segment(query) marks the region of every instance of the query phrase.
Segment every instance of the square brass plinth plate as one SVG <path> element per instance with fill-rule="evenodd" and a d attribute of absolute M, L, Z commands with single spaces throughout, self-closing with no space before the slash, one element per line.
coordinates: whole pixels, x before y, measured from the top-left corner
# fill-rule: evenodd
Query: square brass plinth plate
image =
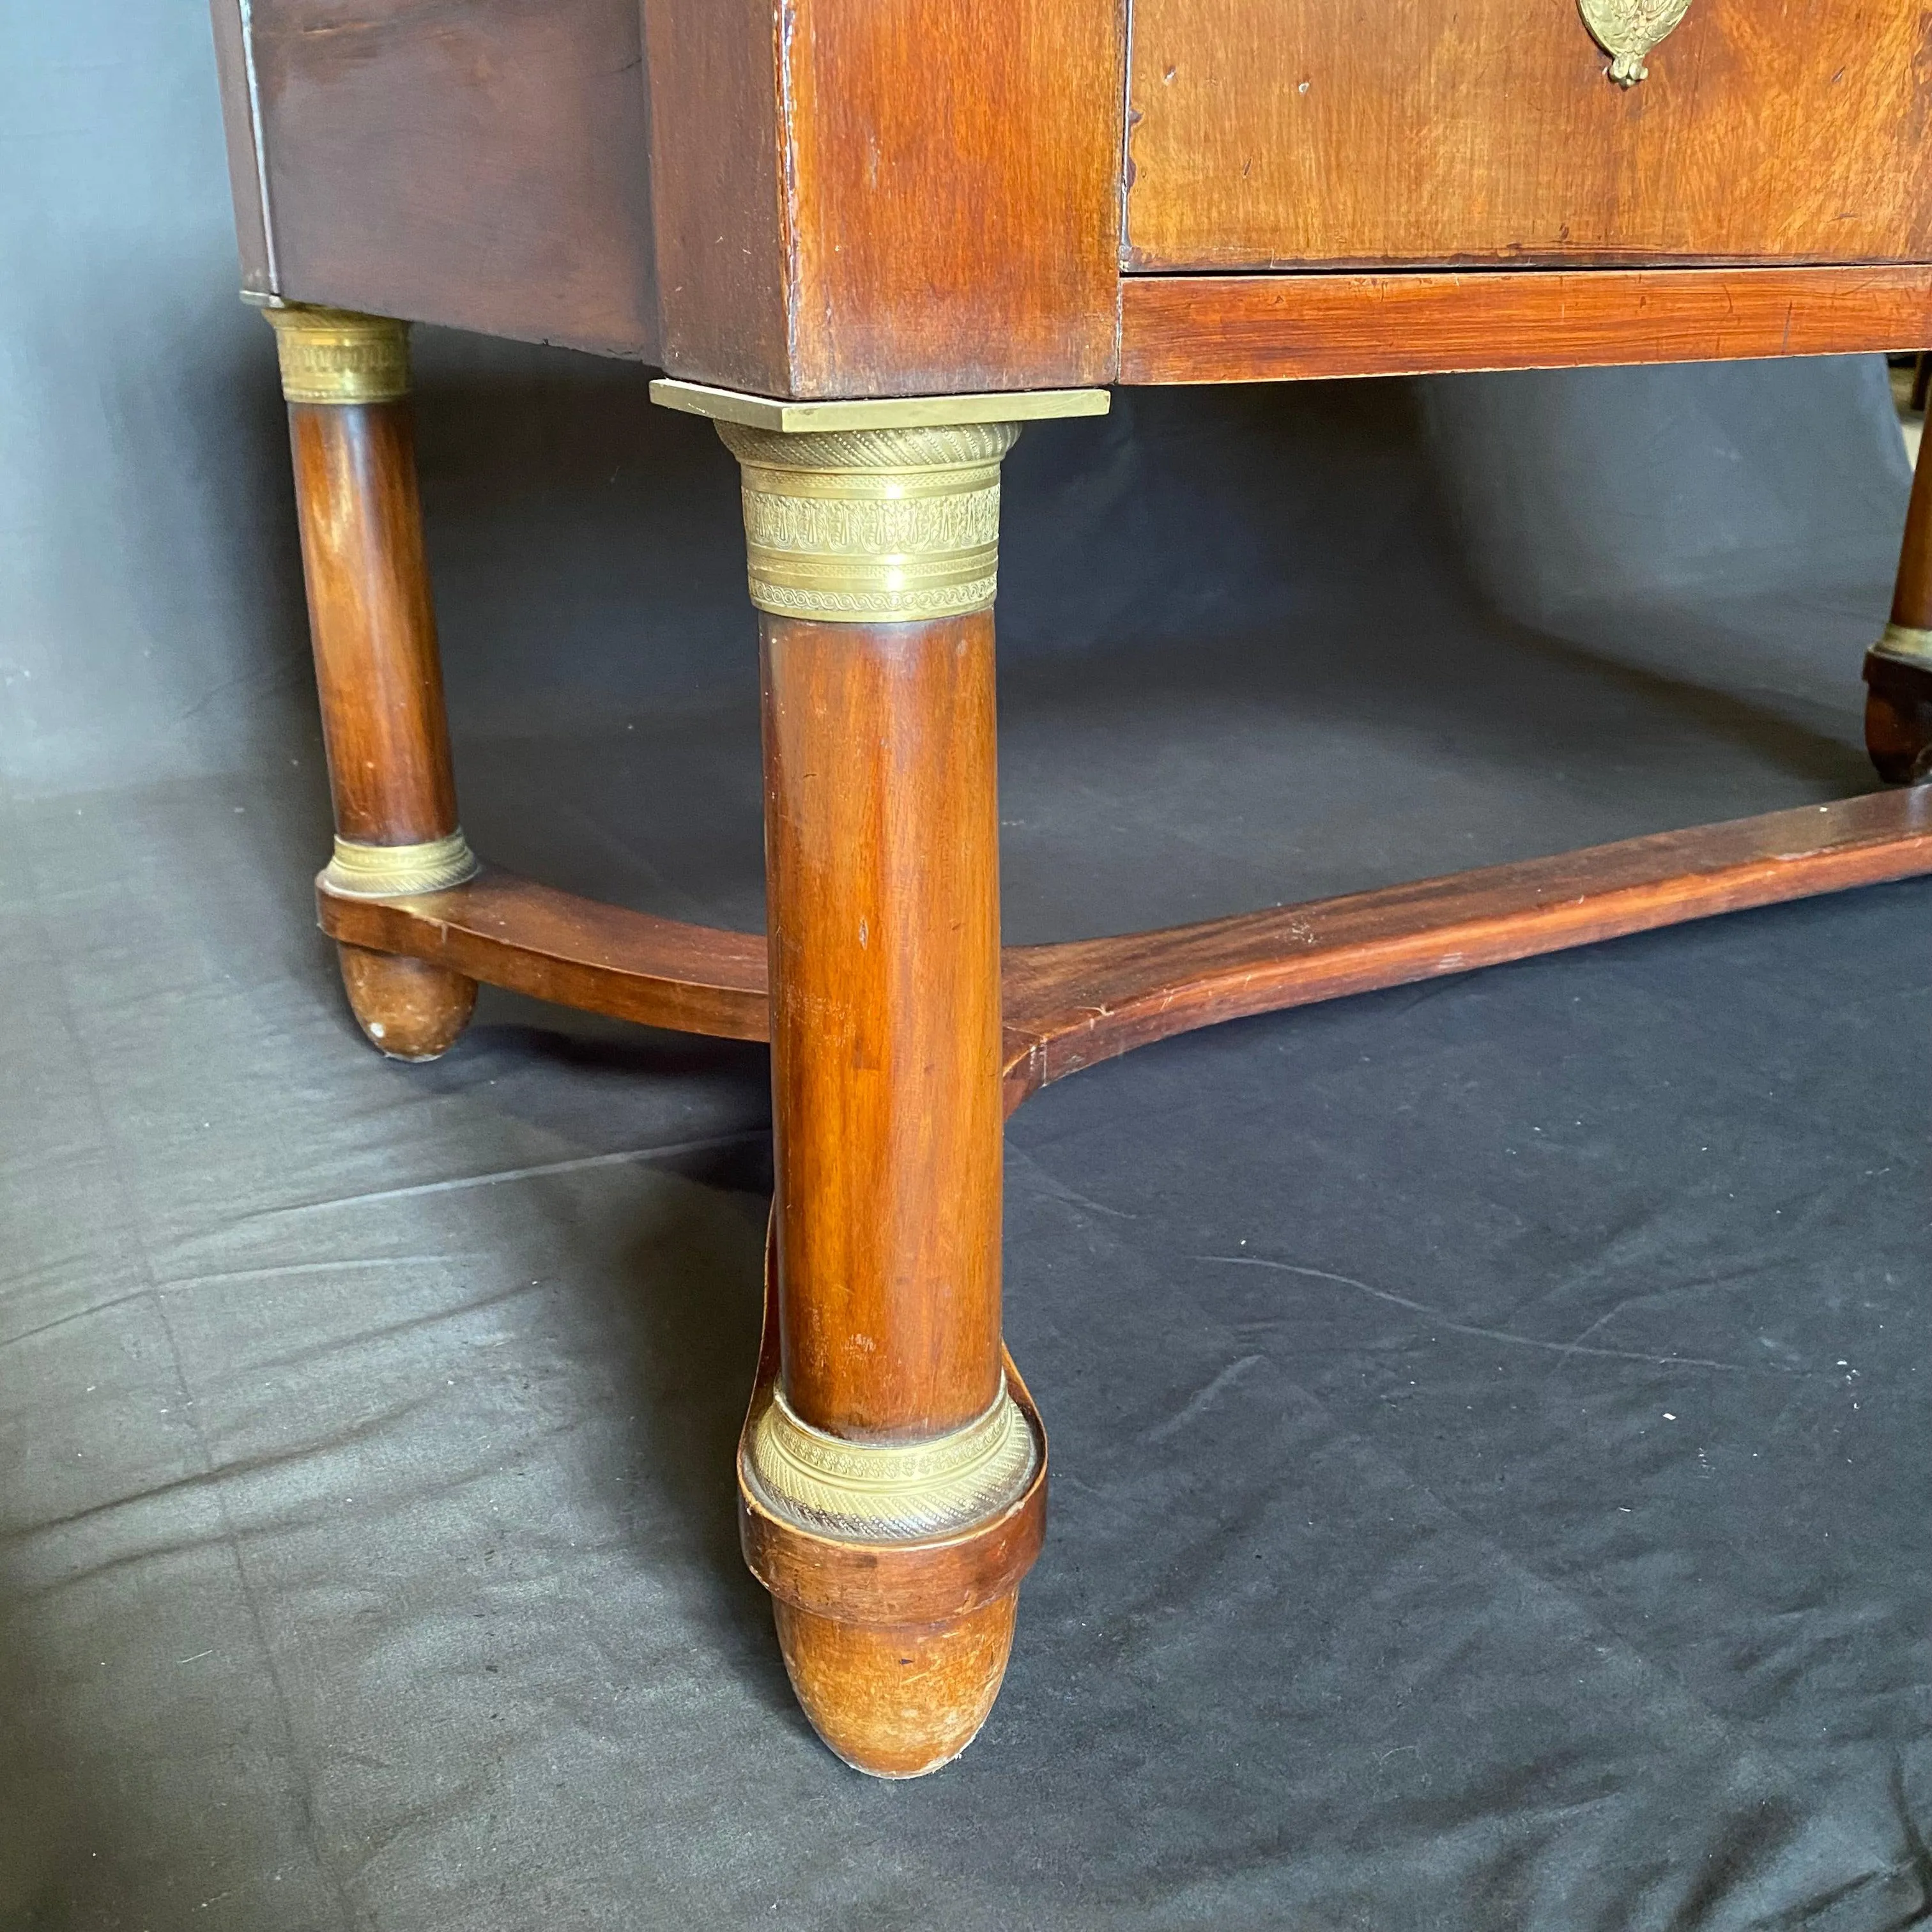
<path fill-rule="evenodd" d="M 652 400 L 668 408 L 760 429 L 791 433 L 1018 422 L 1105 415 L 1111 406 L 1110 392 L 1096 388 L 920 397 L 799 401 L 775 398 L 662 377 L 651 382 Z"/>

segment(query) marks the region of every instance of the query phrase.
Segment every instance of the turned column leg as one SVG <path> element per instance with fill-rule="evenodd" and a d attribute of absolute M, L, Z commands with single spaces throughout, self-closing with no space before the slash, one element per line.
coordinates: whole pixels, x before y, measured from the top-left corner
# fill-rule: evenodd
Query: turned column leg
<path fill-rule="evenodd" d="M 1000 1016 L 992 619 L 1000 460 L 1019 432 L 1005 422 L 792 432 L 721 421 L 718 430 L 742 464 L 752 597 L 760 609 L 776 1191 L 764 1363 L 740 1451 L 741 1522 L 748 1562 L 772 1595 L 780 1647 L 802 1707 L 830 1748 L 861 1771 L 904 1778 L 938 1768 L 972 1741 L 996 1698 L 1010 1650 L 1018 1583 L 1038 1550 L 1045 1510 L 1046 1440 L 1000 1337 Z"/>
<path fill-rule="evenodd" d="M 1891 782 L 1918 784 L 1932 778 L 1932 466 L 1922 442 L 1911 495 L 1891 617 L 1883 637 L 1867 654 L 1864 676 L 1868 688 L 1865 723 L 1868 749 L 1880 776 Z"/>
<path fill-rule="evenodd" d="M 320 892 L 351 897 L 392 897 L 440 890 L 470 878 L 477 868 L 458 824 L 433 609 L 425 566 L 409 406 L 406 324 L 338 310 L 292 306 L 266 311 L 276 331 L 290 426 L 308 600 L 335 822 L 334 855 L 317 882 Z M 386 1054 L 412 1061 L 436 1058 L 454 1043 L 475 1005 L 476 982 L 434 964 L 343 944 L 338 949 L 347 998 L 367 1036 Z"/>

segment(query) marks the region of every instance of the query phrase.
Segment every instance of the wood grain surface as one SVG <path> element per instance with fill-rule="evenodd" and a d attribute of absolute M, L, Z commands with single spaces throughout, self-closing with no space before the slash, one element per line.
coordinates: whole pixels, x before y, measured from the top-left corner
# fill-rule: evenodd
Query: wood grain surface
<path fill-rule="evenodd" d="M 288 410 L 310 632 L 336 830 L 342 837 L 372 845 L 409 845 L 442 838 L 458 830 L 457 806 L 431 593 L 424 556 L 410 406 L 406 400 L 374 404 L 291 404 Z M 339 950 L 343 983 L 352 1011 L 370 1042 L 388 1056 L 415 1061 L 437 1058 L 459 1037 L 475 1006 L 476 983 L 453 970 L 350 944 Z"/>
<path fill-rule="evenodd" d="M 250 32 L 241 0 L 211 0 L 212 34 L 241 274 L 240 286 L 244 292 L 267 296 L 274 292 L 275 284 L 268 243 L 266 207 L 258 145 Z"/>
<path fill-rule="evenodd" d="M 1125 0 L 1034 0 L 990 14 L 982 0 L 796 0 L 796 28 L 784 40 L 782 89 L 793 156 L 788 180 L 794 253 L 793 391 L 805 395 L 894 394 L 1077 386 L 1110 380 L 1113 369 L 1125 52 Z"/>
<path fill-rule="evenodd" d="M 1909 348 L 1932 340 L 1932 266 L 1888 268 L 1685 268 L 1127 277 L 1121 284 L 1120 380 L 1133 384 L 1232 382 L 1608 364 L 1671 362 Z"/>
<path fill-rule="evenodd" d="M 272 251 L 274 292 L 288 298 L 655 360 L 658 332 L 638 0 L 213 0 L 244 255 Z M 250 124 L 245 64 L 253 59 L 260 125 Z M 244 198 L 258 166 L 267 195 Z M 259 140 L 259 161 L 245 165 L 238 150 Z"/>
<path fill-rule="evenodd" d="M 1108 380 L 1112 374 L 1125 38 L 1124 0 L 1063 0 L 1011 10 L 994 31 L 976 0 L 796 0 L 777 10 L 742 0 L 643 0 L 652 110 L 652 166 L 668 370 L 675 376 L 788 397 L 862 396 L 1075 386 Z"/>
<path fill-rule="evenodd" d="M 1904 662 L 1875 650 L 1868 653 L 1862 671 L 1868 692 L 1864 719 L 1865 743 L 1874 769 L 1887 782 L 1902 784 L 1922 784 L 1932 778 L 1932 667 Z"/>
<path fill-rule="evenodd" d="M 1932 17 L 1916 0 L 1694 0 L 1682 25 L 1649 56 L 1650 78 L 1627 90 L 1616 85 L 1573 0 L 1388 0 L 1367 9 L 1349 0 L 1137 0 L 1134 8 L 1126 260 L 1134 268 L 1177 269 L 1438 262 L 1619 262 L 1670 258 L 1837 261 L 1923 260 L 1932 256 L 1932 182 L 1924 151 L 1932 94 Z"/>
<path fill-rule="evenodd" d="M 928 1624 L 971 1615 L 1011 1594 L 1038 1555 L 1044 1534 L 1046 1486 L 1044 1462 L 1022 1496 L 995 1516 L 956 1537 L 929 1544 L 855 1543 L 806 1534 L 770 1512 L 741 1486 L 741 1538 L 748 1567 L 773 1595 L 812 1614 L 890 1626 Z"/>
<path fill-rule="evenodd" d="M 1712 826 L 1159 932 L 1005 950 L 1002 970 L 1008 1104 L 1046 1082 L 1155 1039 L 1246 1014 L 1319 1001 L 1720 914 L 1932 871 L 1932 796 L 1899 790 Z M 645 1024 L 752 1040 L 767 1036 L 766 944 L 758 936 L 689 926 L 583 899 L 488 868 L 471 884 L 412 899 L 368 902 L 319 893 L 322 928 L 340 940 L 448 965 L 484 982 Z"/>
<path fill-rule="evenodd" d="M 584 898 L 487 866 L 472 882 L 441 892 L 385 900 L 350 898 L 318 887 L 319 920 L 323 931 L 338 940 L 447 967 L 476 980 L 563 1005 L 668 1029 L 755 1041 L 767 1037 L 766 948 L 762 937 L 688 925 Z"/>
<path fill-rule="evenodd" d="M 458 825 L 434 611 L 424 553 L 410 405 L 404 400 L 370 404 L 292 404 L 288 408 L 310 631 L 337 830 L 344 838 L 375 844 L 423 844 L 452 834 Z"/>
<path fill-rule="evenodd" d="M 1890 618 L 1894 624 L 1912 629 L 1932 630 L 1932 461 L 1928 461 L 1922 442 L 1910 496 Z"/>
<path fill-rule="evenodd" d="M 1113 367 L 1125 62 L 1125 0 L 1063 0 L 1019 8 L 994 30 L 973 0 L 212 0 L 238 225 L 248 286 L 284 297 L 643 358 L 681 376 L 782 396 L 872 395 L 1077 386 L 1109 380 Z"/>
<path fill-rule="evenodd" d="M 461 1034 L 472 1014 L 478 990 L 476 980 L 419 959 L 339 941 L 336 950 L 345 994 L 365 1036 L 386 1057 L 412 1063 L 434 1060 L 448 1051 Z"/>
<path fill-rule="evenodd" d="M 641 0 L 646 84 L 650 106 L 649 167 L 659 284 L 663 363 L 672 374 L 760 393 L 787 394 L 791 363 L 790 269 L 772 0 Z"/>
<path fill-rule="evenodd" d="M 1005 964 L 1009 1105 L 1046 1083 L 1154 1040 L 1227 1019 L 1438 976 L 1719 914 L 1932 871 L 1932 793 L 1916 790 L 1881 794 L 1626 842 L 1329 900 L 1290 905 L 1160 932 L 1007 950 Z"/>
<path fill-rule="evenodd" d="M 1906 662 L 1876 649 L 1868 655 L 1863 670 L 1868 692 L 1864 715 L 1865 741 L 1873 764 L 1881 776 L 1893 783 L 1919 783 L 1932 777 L 1932 666 Z M 1922 440 L 1916 467 L 1891 614 L 1892 625 L 1918 632 L 1932 631 L 1932 466 Z"/>
<path fill-rule="evenodd" d="M 1042 1454 L 1024 1492 L 997 1514 L 954 1535 L 922 1541 L 862 1543 L 806 1532 L 770 1510 L 741 1477 L 746 1446 L 740 1442 L 739 1509 L 741 1544 L 748 1568 L 772 1596 L 811 1616 L 888 1627 L 930 1625 L 974 1615 L 1013 1593 L 1039 1554 L 1043 1540 L 1048 1491 L 1047 1456 Z M 746 1426 L 748 1436 L 776 1373 L 776 1338 L 768 1315 L 768 1340 Z M 1033 1400 L 1010 1359 L 1003 1355 L 1009 1387 L 1043 1450 L 1046 1439 Z"/>
<path fill-rule="evenodd" d="M 802 1612 L 782 1598 L 773 1599 L 774 1622 L 786 1668 L 802 1708 L 828 1747 L 848 1765 L 877 1777 L 900 1780 L 923 1776 L 953 1760 L 977 1736 L 997 1699 L 1012 1648 L 1018 1594 L 1011 1593 L 974 1612 L 935 1625 L 879 1627 Z"/>
<path fill-rule="evenodd" d="M 917 1776 L 957 1755 L 977 1732 L 997 1697 L 1010 1650 L 1019 1584 L 1038 1556 L 1043 1541 L 1048 1487 L 1047 1441 L 1030 1394 L 1010 1357 L 1003 1358 L 1006 1382 L 1041 1451 L 1023 1492 L 995 1515 L 952 1537 L 900 1544 L 856 1543 L 806 1532 L 769 1510 L 745 1475 L 752 1432 L 779 1374 L 781 1358 L 775 1238 L 767 1233 L 764 1318 L 758 1372 L 738 1454 L 740 1541 L 748 1568 L 772 1596 L 780 1647 L 800 1702 L 819 1734 L 847 1762 L 877 1775 Z"/>
<path fill-rule="evenodd" d="M 1001 1030 L 992 614 L 988 609 L 962 617 L 879 625 L 761 618 L 775 1186 L 759 1383 L 740 1450 L 740 1523 L 747 1562 L 773 1595 L 778 1642 L 802 1708 L 831 1749 L 875 1776 L 921 1776 L 965 1748 L 996 1699 L 1012 1642 L 1018 1582 L 1039 1550 L 1045 1504 L 1045 1438 L 1025 1408 L 1040 1454 L 1024 1491 L 992 1516 L 945 1538 L 856 1541 L 800 1527 L 766 1506 L 746 1474 L 759 1414 L 777 1391 L 806 1424 L 848 1442 L 927 1442 L 980 1418 L 998 1397 L 1006 1360 L 1000 1335 Z"/>
<path fill-rule="evenodd" d="M 858 1440 L 918 1440 L 964 1426 L 994 1401 L 1000 1372 L 1000 1001 L 992 616 L 873 626 L 761 617 L 778 1282 L 784 1390 L 807 1424 Z"/>

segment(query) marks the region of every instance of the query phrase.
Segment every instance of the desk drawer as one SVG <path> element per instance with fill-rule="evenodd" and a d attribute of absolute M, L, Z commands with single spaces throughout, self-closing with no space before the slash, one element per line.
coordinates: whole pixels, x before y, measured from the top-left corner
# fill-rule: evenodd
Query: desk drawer
<path fill-rule="evenodd" d="M 1673 259 L 1836 262 L 1922 260 L 1932 256 L 1932 8 L 1899 0 L 1691 0 L 1679 24 L 1647 55 L 1647 77 L 1619 86 L 1575 0 L 1133 0 L 1126 237 L 1130 270 L 1435 262 L 1620 262 Z M 1659 1 L 1586 0 L 1600 23 Z"/>

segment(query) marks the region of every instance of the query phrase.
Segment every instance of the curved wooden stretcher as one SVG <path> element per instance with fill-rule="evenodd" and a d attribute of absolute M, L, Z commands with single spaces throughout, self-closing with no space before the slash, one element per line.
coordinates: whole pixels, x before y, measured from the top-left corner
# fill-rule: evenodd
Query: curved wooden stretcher
<path fill-rule="evenodd" d="M 1918 469 L 1890 624 L 1866 658 L 1868 743 L 1888 792 L 1156 932 L 1001 950 L 992 692 L 1000 461 L 1023 428 L 1107 409 L 1108 387 L 1913 349 L 1932 341 L 1932 206 L 1919 5 L 1902 0 L 1697 0 L 1672 9 L 1580 0 L 1465 0 L 1445 58 L 1439 6 L 1414 0 L 1352 10 L 1319 0 L 1025 0 L 996 27 L 974 0 L 213 0 L 245 286 L 277 329 L 337 832 L 318 902 L 358 1020 L 386 1053 L 433 1058 L 459 1038 L 482 982 L 645 1024 L 771 1042 L 776 1181 L 764 1346 L 738 1460 L 742 1536 L 805 1709 L 836 1751 L 879 1775 L 918 1775 L 965 1748 L 998 1694 L 1022 1579 L 1045 1533 L 1047 1438 L 1001 1336 L 1001 1121 L 1045 1083 L 1187 1029 L 1931 868 L 1932 666 L 1932 465 Z M 712 421 L 741 468 L 749 591 L 760 617 L 768 920 L 763 937 L 700 928 L 587 901 L 480 866 L 460 830 L 410 441 L 406 322 L 425 321 L 626 356 L 665 371 L 656 399 Z"/>
<path fill-rule="evenodd" d="M 1366 892 L 1131 935 L 1003 950 L 1004 1081 L 1009 1113 L 1042 1086 L 1138 1046 L 1221 1022 L 1451 974 L 1712 916 L 1932 872 L 1932 793 L 1918 788 L 1882 792 Z M 763 937 L 665 920 L 571 895 L 485 866 L 470 882 L 439 892 L 372 902 L 317 890 L 321 928 L 340 942 L 438 965 L 475 981 L 650 1026 L 754 1041 L 770 1039 L 767 958 Z"/>

